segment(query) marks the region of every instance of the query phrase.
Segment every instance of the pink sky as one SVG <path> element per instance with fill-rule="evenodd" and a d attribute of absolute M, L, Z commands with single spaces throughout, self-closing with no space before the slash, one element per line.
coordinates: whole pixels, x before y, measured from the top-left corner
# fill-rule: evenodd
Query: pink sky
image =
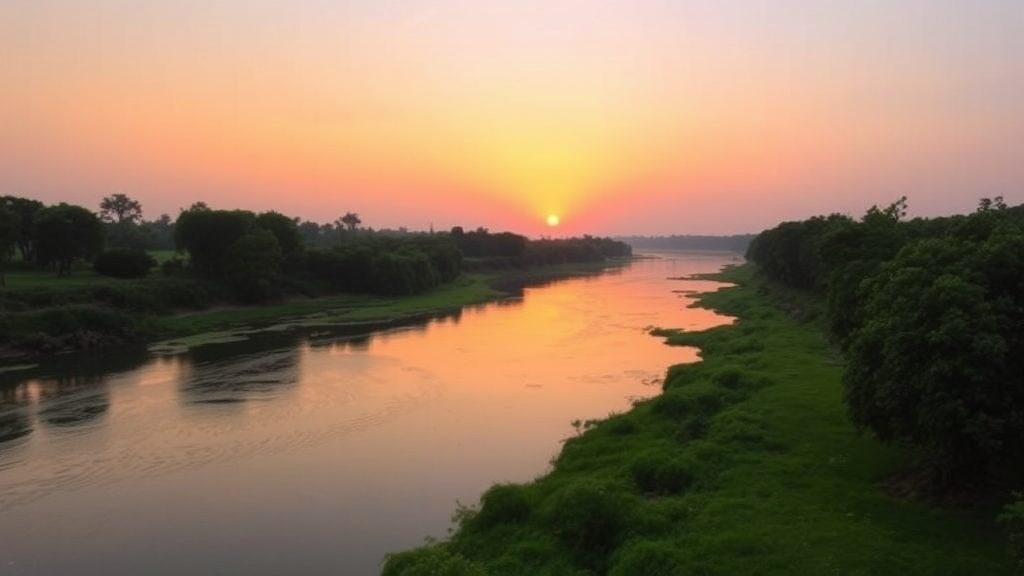
<path fill-rule="evenodd" d="M 132 0 L 7 0 L 0 4 L 0 193 L 97 206 L 101 197 L 120 191 L 140 200 L 149 219 L 202 200 L 214 207 L 270 210 L 325 223 L 353 210 L 371 227 L 483 226 L 533 234 L 686 234 L 755 232 L 784 220 L 831 212 L 859 215 L 868 207 L 908 195 L 912 214 L 926 216 L 971 211 L 980 197 L 1002 195 L 1013 205 L 1024 201 L 1024 3 L 1014 0 L 971 0 L 821 2 L 816 0 L 687 1 L 683 0 L 379 0 L 207 1 L 139 2 Z M 559 214 L 563 225 L 553 231 L 543 224 L 548 214 Z"/>

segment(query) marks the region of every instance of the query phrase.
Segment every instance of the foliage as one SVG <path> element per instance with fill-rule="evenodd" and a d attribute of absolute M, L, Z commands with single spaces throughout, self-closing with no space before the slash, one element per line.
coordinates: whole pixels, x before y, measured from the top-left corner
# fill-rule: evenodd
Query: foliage
<path fill-rule="evenodd" d="M 223 278 L 234 297 L 243 302 L 254 303 L 282 297 L 282 271 L 283 257 L 275 235 L 267 230 L 258 228 L 249 232 L 231 244 L 226 252 L 227 259 Z"/>
<path fill-rule="evenodd" d="M 201 273 L 212 277 L 223 273 L 229 263 L 229 251 L 232 245 L 239 240 L 254 227 L 256 215 L 251 212 L 239 210 L 212 210 L 203 206 L 195 206 L 180 213 L 175 225 L 175 241 L 177 248 L 188 252 L 193 266 Z"/>
<path fill-rule="evenodd" d="M 151 221 L 143 221 L 139 226 L 139 233 L 142 237 L 145 248 L 152 251 L 163 251 L 175 249 L 174 236 L 174 223 L 167 214 L 161 214 L 158 219 Z"/>
<path fill-rule="evenodd" d="M 308 270 L 316 278 L 329 282 L 334 289 L 345 292 L 390 295 L 405 295 L 421 293 L 453 280 L 461 273 L 461 256 L 449 240 L 442 236 L 422 236 L 402 240 L 389 238 L 365 239 L 344 244 L 329 250 L 310 250 L 307 255 Z"/>
<path fill-rule="evenodd" d="M 741 317 L 736 323 L 700 332 L 668 332 L 671 342 L 701 347 L 703 361 L 670 369 L 662 396 L 636 403 L 630 412 L 594 423 L 566 442 L 548 472 L 530 483 L 486 492 L 477 513 L 463 513 L 456 530 L 442 546 L 494 574 L 580 575 L 587 574 L 759 574 L 764 576 L 832 573 L 912 576 L 967 574 L 1009 575 L 1012 569 L 1002 556 L 992 505 L 985 501 L 967 509 L 937 508 L 888 496 L 878 485 L 913 455 L 856 433 L 846 420 L 842 403 L 841 368 L 813 324 L 794 322 L 786 312 L 781 296 L 744 268 L 730 269 L 721 278 L 739 285 L 703 295 L 701 305 Z M 698 438 L 679 433 L 693 419 L 704 420 L 706 428 Z M 416 551 L 403 554 L 412 570 Z M 620 422 L 629 419 L 628 433 L 620 433 Z"/>
<path fill-rule="evenodd" d="M 4 274 L 7 262 L 9 261 L 17 243 L 18 239 L 20 221 L 17 214 L 12 210 L 8 209 L 4 204 L 0 204 L 0 287 L 5 287 L 5 276 Z"/>
<path fill-rule="evenodd" d="M 1017 574 L 1024 573 L 1024 494 L 1017 492 L 1013 493 L 1014 500 L 1005 506 L 997 519 L 1007 533 L 1008 537 L 1008 554 L 1016 561 Z"/>
<path fill-rule="evenodd" d="M 41 209 L 34 217 L 34 245 L 38 261 L 42 266 L 55 265 L 59 276 L 70 271 L 72 262 L 77 259 L 90 260 L 103 249 L 104 233 L 102 224 L 95 214 L 83 207 L 60 203 L 62 204 Z"/>
<path fill-rule="evenodd" d="M 256 225 L 274 234 L 284 258 L 304 251 L 304 241 L 297 224 L 293 219 L 274 211 L 260 213 L 256 218 Z"/>
<path fill-rule="evenodd" d="M 1024 339 L 1018 333 L 1024 317 L 1024 207 L 1008 208 L 1001 198 L 981 200 L 976 213 L 948 218 L 906 220 L 906 198 L 902 198 L 885 208 L 871 207 L 859 222 L 837 216 L 784 224 L 762 233 L 752 242 L 748 255 L 766 276 L 789 287 L 822 291 L 828 301 L 827 317 L 830 337 L 846 355 L 845 399 L 853 423 L 887 441 L 908 442 L 929 452 L 936 485 L 967 484 L 985 479 L 1004 458 L 1024 446 Z"/>
<path fill-rule="evenodd" d="M 361 224 L 361 220 L 357 214 L 352 212 L 348 212 L 337 220 L 337 225 L 340 227 L 345 226 L 349 231 L 353 231 Z"/>
<path fill-rule="evenodd" d="M 28 262 L 35 262 L 34 235 L 34 220 L 36 213 L 44 207 L 43 203 L 37 200 L 12 196 L 1 196 L 0 205 L 4 205 L 18 216 L 20 223 L 17 238 L 17 246 L 23 261 Z"/>
<path fill-rule="evenodd" d="M 460 554 L 453 553 L 444 544 L 437 544 L 412 551 L 388 556 L 387 561 L 381 576 L 487 576 L 487 572 L 479 565 L 468 560 Z"/>
<path fill-rule="evenodd" d="M 146 277 L 157 262 L 150 254 L 142 250 L 135 249 L 115 248 L 104 252 L 97 256 L 93 264 L 94 268 L 98 274 L 111 277 L 125 279 Z"/>
<path fill-rule="evenodd" d="M 135 224 L 142 220 L 142 207 L 139 202 L 122 193 L 118 193 L 105 197 L 101 200 L 99 217 L 105 222 L 122 224 L 120 223 L 126 223 Z"/>
<path fill-rule="evenodd" d="M 1024 446 L 1024 337 L 1019 328 L 1024 322 L 1024 233 L 1003 229 L 981 242 L 967 242 L 955 239 L 929 239 L 911 243 L 867 282 L 866 322 L 853 333 L 845 378 L 846 396 L 853 422 L 887 440 L 904 440 L 929 449 L 936 460 L 941 483 L 984 476 L 991 466 Z"/>
<path fill-rule="evenodd" d="M 629 522 L 631 499 L 629 493 L 613 483 L 581 479 L 571 483 L 552 494 L 543 511 L 545 521 L 551 531 L 568 549 L 585 568 L 604 569 L 609 555 L 624 539 Z"/>
<path fill-rule="evenodd" d="M 478 513 L 472 516 L 470 521 L 479 526 L 486 528 L 508 523 L 518 523 L 526 520 L 532 515 L 532 504 L 523 486 L 514 484 L 495 484 L 481 496 L 481 507 Z"/>

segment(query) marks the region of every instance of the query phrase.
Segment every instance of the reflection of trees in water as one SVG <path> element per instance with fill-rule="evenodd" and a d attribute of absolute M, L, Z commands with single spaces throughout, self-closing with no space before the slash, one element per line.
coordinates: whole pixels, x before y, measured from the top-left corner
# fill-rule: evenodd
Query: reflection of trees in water
<path fill-rule="evenodd" d="M 189 403 L 239 403 L 249 400 L 274 398 L 285 387 L 295 384 L 299 380 L 298 349 L 295 335 L 282 335 L 262 341 L 256 340 L 202 347 L 193 350 L 189 355 L 191 366 L 188 374 L 181 381 L 181 395 L 183 400 Z"/>
<path fill-rule="evenodd" d="M 127 348 L 118 350 L 116 354 L 98 354 L 94 352 L 59 356 L 47 361 L 43 367 L 11 373 L 0 384 L 0 448 L 32 433 L 34 417 L 50 427 L 68 428 L 97 422 L 100 417 L 110 411 L 110 395 L 106 383 L 113 374 L 135 370 L 149 359 L 145 348 Z M 33 403 L 39 407 L 35 416 L 30 410 Z"/>
<path fill-rule="evenodd" d="M 307 344 L 314 349 L 326 348 L 337 351 L 366 351 L 375 339 L 385 340 L 392 334 L 406 332 L 426 332 L 433 323 L 459 325 L 466 310 L 481 310 L 492 305 L 507 306 L 505 299 L 495 302 L 465 306 L 431 314 L 386 321 L 319 327 L 307 335 Z"/>
<path fill-rule="evenodd" d="M 32 426 L 28 411 L 30 401 L 23 385 L 19 387 L 0 389 L 0 455 L 9 446 L 17 440 L 28 436 L 32 431 Z"/>
<path fill-rule="evenodd" d="M 57 427 L 71 427 L 89 423 L 108 412 L 110 404 L 109 393 L 103 377 L 99 375 L 86 373 L 63 376 L 38 382 L 40 411 L 39 416 L 46 424 Z"/>

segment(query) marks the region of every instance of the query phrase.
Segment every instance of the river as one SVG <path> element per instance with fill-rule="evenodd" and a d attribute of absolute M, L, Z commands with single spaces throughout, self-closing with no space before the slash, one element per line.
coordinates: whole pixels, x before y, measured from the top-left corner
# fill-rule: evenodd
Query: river
<path fill-rule="evenodd" d="M 522 297 L 471 308 L 412 326 L 359 335 L 344 329 L 269 330 L 180 352 L 121 351 L 66 357 L 34 369 L 0 374 L 0 575 L 122 574 L 173 575 L 379 574 L 383 554 L 419 545 L 427 535 L 443 539 L 458 503 L 471 504 L 494 482 L 527 481 L 545 472 L 564 439 L 576 433 L 572 423 L 627 410 L 632 400 L 656 394 L 668 365 L 696 360 L 696 350 L 669 346 L 645 332 L 650 326 L 699 329 L 726 321 L 709 310 L 689 308 L 689 291 L 714 289 L 714 282 L 679 279 L 690 274 L 716 271 L 733 258 L 719 254 L 664 253 L 606 273 L 526 289 Z"/>

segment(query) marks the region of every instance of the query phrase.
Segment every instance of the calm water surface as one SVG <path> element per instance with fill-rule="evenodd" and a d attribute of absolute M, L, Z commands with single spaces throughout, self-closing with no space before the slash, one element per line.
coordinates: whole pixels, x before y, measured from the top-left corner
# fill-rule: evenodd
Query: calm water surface
<path fill-rule="evenodd" d="M 644 331 L 653 326 L 699 329 L 727 321 L 711 312 L 690 307 L 686 291 L 714 289 L 716 283 L 678 280 L 683 275 L 717 270 L 731 258 L 719 255 L 662 254 L 660 259 L 638 261 L 619 271 L 526 290 L 524 297 L 475 308 L 415 326 L 362 335 L 291 331 L 256 334 L 243 341 L 208 345 L 176 356 L 121 352 L 72 358 L 28 372 L 0 376 L 0 574 L 176 574 L 378 574 L 384 553 L 419 545 L 427 535 L 444 537 L 457 501 L 471 505 L 492 482 L 527 481 L 545 472 L 562 439 L 575 433 L 571 423 L 628 409 L 630 400 L 656 394 L 667 366 L 697 359 L 693 349 L 669 347 Z"/>

